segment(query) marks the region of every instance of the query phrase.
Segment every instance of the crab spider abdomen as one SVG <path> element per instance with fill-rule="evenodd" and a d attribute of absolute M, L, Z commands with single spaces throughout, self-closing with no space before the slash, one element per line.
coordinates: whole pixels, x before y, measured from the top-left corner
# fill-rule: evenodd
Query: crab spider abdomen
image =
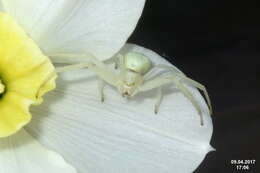
<path fill-rule="evenodd" d="M 133 52 L 132 52 L 125 54 L 125 68 L 129 70 L 133 71 L 142 75 L 143 75 L 148 72 L 151 68 L 152 67 L 152 63 L 149 58 L 142 54 Z"/>

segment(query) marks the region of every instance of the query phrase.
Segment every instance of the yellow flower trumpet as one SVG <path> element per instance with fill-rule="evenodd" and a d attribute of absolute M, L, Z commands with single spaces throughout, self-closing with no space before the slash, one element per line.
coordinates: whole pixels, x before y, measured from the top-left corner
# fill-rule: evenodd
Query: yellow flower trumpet
<path fill-rule="evenodd" d="M 54 67 L 48 58 L 41 51 L 37 46 L 32 39 L 29 38 L 12 17 L 4 13 L 0 13 L 0 137 L 4 137 L 9 136 L 15 133 L 28 123 L 32 119 L 29 110 L 30 105 L 36 105 L 42 103 L 42 96 L 47 92 L 55 88 L 55 81 L 56 75 L 52 75 L 51 79 L 46 82 L 46 80 L 54 71 Z"/>

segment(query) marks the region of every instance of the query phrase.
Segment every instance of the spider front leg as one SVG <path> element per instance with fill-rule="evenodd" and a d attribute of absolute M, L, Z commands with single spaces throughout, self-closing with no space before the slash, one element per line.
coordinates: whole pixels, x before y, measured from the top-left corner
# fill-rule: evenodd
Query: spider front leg
<path fill-rule="evenodd" d="M 70 59 L 74 57 L 77 57 L 84 58 L 84 57 L 89 60 L 88 61 L 84 61 L 84 63 L 74 64 L 56 68 L 56 72 L 59 73 L 63 72 L 68 71 L 74 70 L 82 68 L 86 68 L 96 73 L 96 75 L 100 78 L 98 81 L 98 89 L 100 93 L 101 98 L 101 102 L 104 102 L 104 91 L 105 82 L 106 82 L 113 86 L 117 87 L 118 82 L 119 78 L 117 74 L 113 73 L 107 66 L 107 64 L 110 64 L 115 62 L 117 58 L 115 57 L 112 58 L 104 61 L 100 61 L 94 57 L 92 56 L 88 56 L 73 54 L 58 54 L 60 55 L 55 55 L 59 57 L 59 59 L 65 58 Z"/>

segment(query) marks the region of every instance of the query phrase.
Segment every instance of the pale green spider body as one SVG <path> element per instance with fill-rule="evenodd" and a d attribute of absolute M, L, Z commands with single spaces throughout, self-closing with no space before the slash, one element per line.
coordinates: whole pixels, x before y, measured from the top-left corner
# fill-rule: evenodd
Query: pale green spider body
<path fill-rule="evenodd" d="M 124 79 L 120 81 L 118 88 L 119 92 L 123 95 L 121 96 L 125 96 L 129 97 L 134 95 L 138 89 L 138 87 L 142 85 L 144 80 L 143 77 L 152 67 L 152 62 L 145 56 L 139 53 L 132 52 L 127 54 L 122 58 L 124 58 L 122 64 L 123 62 L 123 68 L 121 68 L 121 74 L 120 78 Z"/>
<path fill-rule="evenodd" d="M 202 110 L 200 106 L 190 91 L 186 87 L 184 83 L 202 90 L 206 98 L 209 108 L 211 115 L 212 111 L 210 100 L 207 92 L 205 87 L 201 84 L 189 78 L 176 68 L 172 66 L 160 64 L 161 65 L 153 65 L 148 57 L 140 53 L 135 52 L 131 52 L 124 55 L 119 54 L 119 55 L 107 60 L 103 61 L 99 60 L 93 56 L 89 55 L 75 54 L 60 54 L 50 55 L 54 62 L 60 62 L 64 63 L 64 59 L 68 60 L 76 57 L 88 60 L 83 63 L 57 68 L 56 72 L 61 72 L 75 69 L 84 68 L 84 67 L 96 73 L 96 75 L 100 78 L 98 87 L 101 94 L 101 101 L 104 102 L 104 95 L 103 91 L 105 83 L 107 83 L 117 88 L 120 94 L 124 97 L 132 97 L 138 93 L 158 88 L 156 100 L 154 108 L 154 112 L 157 113 L 162 99 L 162 91 L 161 89 L 164 85 L 172 83 L 178 88 L 187 99 L 189 99 L 196 109 L 200 117 L 200 122 L 202 126 L 203 124 Z M 170 73 L 163 74 L 163 75 L 151 78 L 151 73 L 155 68 L 160 68 Z M 107 67 L 107 65 L 115 62 L 115 68 L 119 67 L 119 73 L 115 73 L 114 71 Z"/>
<path fill-rule="evenodd" d="M 150 59 L 144 55 L 139 53 L 132 52 L 125 54 L 124 64 L 125 68 L 129 70 L 131 70 L 142 75 L 146 74 L 152 67 L 152 63 Z"/>

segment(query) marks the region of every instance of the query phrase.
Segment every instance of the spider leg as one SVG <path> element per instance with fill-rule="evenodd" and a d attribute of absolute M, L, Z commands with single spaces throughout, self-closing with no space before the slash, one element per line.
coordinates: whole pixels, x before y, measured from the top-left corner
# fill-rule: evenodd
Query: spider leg
<path fill-rule="evenodd" d="M 82 68 L 87 68 L 92 71 L 96 73 L 96 75 L 102 79 L 106 82 L 113 86 L 117 87 L 118 80 L 118 76 L 111 71 L 111 70 L 107 68 L 106 64 L 104 62 L 100 61 L 94 57 L 89 58 L 86 54 L 86 58 L 90 61 L 77 64 L 68 65 L 63 67 L 58 67 L 56 68 L 56 72 L 59 73 L 67 71 L 69 71 Z M 73 55 L 69 54 L 65 54 L 63 55 L 59 55 L 59 57 L 63 57 L 62 56 L 66 57 L 66 56 L 70 57 Z M 79 55 L 79 56 L 84 57 L 83 55 Z M 76 56 L 75 54 L 74 56 Z"/>
<path fill-rule="evenodd" d="M 100 94 L 101 100 L 101 102 L 104 102 L 105 98 L 104 90 L 105 84 L 104 80 L 100 79 L 98 81 L 98 89 Z M 114 68 L 117 69 L 118 67 L 118 55 L 114 56 L 108 59 L 103 61 L 105 64 L 113 64 L 113 63 L 115 64 Z"/>
<path fill-rule="evenodd" d="M 153 67 L 147 74 L 146 73 L 144 77 L 147 78 L 152 78 L 150 77 L 154 75 L 153 74 L 158 68 L 167 70 L 166 72 L 168 71 L 174 73 L 174 74 L 177 73 L 177 74 L 185 76 L 184 73 L 183 73 L 178 69 L 176 67 L 162 64 L 160 64 L 153 66 Z"/>
<path fill-rule="evenodd" d="M 173 78 L 165 77 L 159 77 L 149 80 L 145 80 L 142 86 L 140 86 L 138 91 L 147 91 L 152 89 L 157 88 L 159 87 L 173 82 L 174 79 Z"/>
<path fill-rule="evenodd" d="M 102 61 L 106 64 L 110 64 L 115 63 L 115 64 L 114 68 L 117 69 L 119 65 L 120 59 L 124 57 L 120 54 L 117 54 L 117 55 L 110 58 L 104 61 Z M 101 98 L 101 102 L 104 102 L 105 98 L 104 91 L 105 84 L 104 80 L 100 79 L 98 81 L 98 87 L 100 94 Z"/>
<path fill-rule="evenodd" d="M 189 99 L 194 106 L 198 112 L 200 117 L 200 124 L 202 125 L 204 124 L 203 119 L 202 112 L 200 107 L 196 100 L 189 90 L 182 84 L 180 83 L 182 82 L 179 82 L 175 83 L 177 87 L 182 93 L 185 97 Z"/>
<path fill-rule="evenodd" d="M 56 73 L 60 73 L 62 72 L 69 71 L 82 68 L 87 68 L 92 71 L 96 73 L 99 78 L 98 83 L 98 89 L 100 93 L 101 98 L 101 102 L 104 102 L 105 97 L 104 96 L 104 90 L 105 82 L 106 82 L 115 87 L 118 87 L 119 80 L 119 76 L 112 71 L 106 66 L 109 64 L 115 63 L 115 67 L 116 69 L 120 61 L 123 57 L 121 54 L 119 54 L 108 59 L 103 61 L 101 61 L 96 58 L 91 54 L 52 54 L 54 55 L 49 55 L 54 62 L 59 63 L 63 63 L 72 64 L 62 67 L 57 67 L 56 69 Z M 74 58 L 78 58 L 76 60 L 80 60 L 82 63 L 75 64 Z"/>
<path fill-rule="evenodd" d="M 79 62 L 83 63 L 85 62 L 89 62 L 90 59 L 95 59 L 95 58 L 92 54 L 88 53 L 81 54 L 62 53 L 58 53 L 54 54 L 48 54 L 48 57 L 50 57 L 51 61 L 54 63 L 73 64 L 79 64 L 74 62 Z M 103 61 L 104 64 L 110 64 L 115 63 L 115 70 L 118 66 L 118 57 L 123 55 L 119 54 L 118 54 L 108 59 Z"/>
<path fill-rule="evenodd" d="M 145 91 L 160 87 L 167 84 L 174 83 L 176 86 L 182 93 L 186 98 L 190 100 L 193 105 L 196 109 L 200 117 L 200 124 L 203 125 L 203 121 L 202 112 L 200 107 L 196 100 L 189 90 L 182 84 L 180 80 L 183 78 L 177 75 L 177 76 L 172 75 L 174 76 L 159 78 L 161 77 L 158 77 L 154 79 L 147 81 L 139 88 L 139 91 Z"/>
<path fill-rule="evenodd" d="M 120 71 L 120 76 L 121 80 L 125 75 L 126 73 L 126 69 L 124 63 L 125 63 L 124 60 L 124 56 L 120 54 L 118 54 L 118 64 Z"/>
<path fill-rule="evenodd" d="M 153 67 L 156 68 L 160 68 L 165 69 L 169 71 L 174 73 L 183 74 L 184 76 L 184 73 L 182 72 L 174 66 L 171 66 L 163 64 L 159 64 Z"/>
<path fill-rule="evenodd" d="M 155 104 L 154 109 L 154 113 L 157 114 L 158 112 L 159 107 L 162 101 L 162 96 L 163 98 L 162 91 L 162 87 L 159 87 L 157 91 L 157 95 Z"/>
<path fill-rule="evenodd" d="M 209 107 L 210 113 L 211 115 L 212 113 L 212 107 L 210 99 L 207 91 L 205 86 L 196 81 L 194 81 L 194 80 L 187 77 L 186 77 L 182 79 L 182 81 L 186 82 L 186 83 L 199 89 L 202 90 L 205 96 Z"/>
<path fill-rule="evenodd" d="M 101 98 L 101 102 L 104 102 L 104 90 L 105 82 L 101 79 L 99 79 L 98 82 L 98 89 L 100 93 Z"/>
<path fill-rule="evenodd" d="M 117 69 L 119 65 L 120 58 L 124 56 L 120 55 L 122 54 L 118 54 L 108 59 L 103 61 L 105 64 L 110 64 L 114 63 L 115 64 L 114 68 Z"/>
<path fill-rule="evenodd" d="M 124 56 L 122 54 L 118 54 L 115 56 L 114 57 L 115 69 L 119 69 L 118 68 L 122 69 L 123 65 L 124 67 L 123 60 Z"/>
<path fill-rule="evenodd" d="M 124 57 L 122 54 L 118 54 L 112 58 L 114 58 L 115 65 L 115 69 L 119 68 L 120 73 L 119 74 L 119 80 L 123 80 L 126 74 L 126 70 L 125 66 Z"/>
<path fill-rule="evenodd" d="M 104 62 L 97 59 L 96 57 L 89 53 L 82 54 L 78 54 L 64 53 L 66 54 L 62 53 L 64 54 L 53 54 L 49 55 L 49 56 L 53 63 L 65 63 L 75 65 L 82 65 L 86 67 L 87 67 L 89 63 L 89 65 L 94 64 L 97 66 L 101 67 L 105 67 L 106 66 Z M 74 63 L 78 61 L 75 60 L 80 60 L 80 63 Z"/>
<path fill-rule="evenodd" d="M 94 56 L 90 53 L 79 54 L 75 53 L 76 54 L 72 53 L 56 53 L 54 54 L 47 54 L 47 55 L 51 60 L 54 63 L 72 64 L 75 64 L 75 62 L 79 62 L 81 63 L 85 62 L 89 62 L 90 58 L 91 59 L 96 57 Z"/>

